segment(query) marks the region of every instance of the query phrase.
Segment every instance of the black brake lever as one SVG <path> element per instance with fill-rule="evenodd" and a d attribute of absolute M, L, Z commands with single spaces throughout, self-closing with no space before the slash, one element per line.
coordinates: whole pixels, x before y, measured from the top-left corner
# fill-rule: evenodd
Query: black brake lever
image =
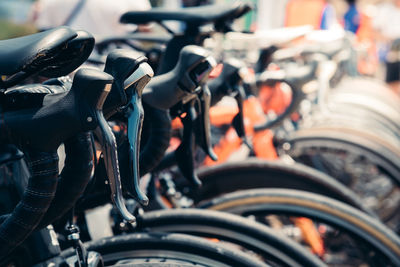
<path fill-rule="evenodd" d="M 129 161 L 130 177 L 133 179 L 128 183 L 128 187 L 127 189 L 130 195 L 136 200 L 143 205 L 148 205 L 149 201 L 145 193 L 142 192 L 139 185 L 140 183 L 139 161 L 140 145 L 141 134 L 144 116 L 144 112 L 141 99 L 142 97 L 142 92 L 145 86 L 150 80 L 153 75 L 153 72 L 150 66 L 146 63 L 142 63 L 139 67 L 126 82 L 127 86 L 134 83 L 134 87 L 126 89 L 130 99 L 126 113 L 127 117 L 127 125 L 129 148 Z"/>
<path fill-rule="evenodd" d="M 182 141 L 178 148 L 175 151 L 175 156 L 178 167 L 184 177 L 190 181 L 192 185 L 198 187 L 202 184 L 195 171 L 194 154 L 195 139 L 194 138 L 194 123 L 197 118 L 197 112 L 195 108 L 195 102 L 198 99 L 194 99 L 189 102 L 185 104 L 186 116 L 181 118 L 183 126 L 183 134 Z"/>
<path fill-rule="evenodd" d="M 205 84 L 204 84 L 200 93 L 199 98 L 200 108 L 197 118 L 196 117 L 194 128 L 195 132 L 196 142 L 203 150 L 213 161 L 219 160 L 213 149 L 211 141 L 211 129 L 209 112 L 211 100 L 211 93 L 209 87 Z"/>
<path fill-rule="evenodd" d="M 130 223 L 135 223 L 136 219 L 127 209 L 124 202 L 120 177 L 119 165 L 118 160 L 117 151 L 117 147 L 115 137 L 110 127 L 104 117 L 103 114 L 102 108 L 96 110 L 98 121 L 98 126 L 94 132 L 102 148 L 105 166 L 110 187 L 111 191 L 111 199 L 118 209 L 123 219 Z M 111 89 L 111 85 L 110 83 L 108 91 L 112 90 Z"/>
<path fill-rule="evenodd" d="M 248 139 L 246 135 L 245 128 L 244 119 L 243 102 L 246 96 L 245 89 L 241 86 L 237 86 L 236 85 L 234 98 L 235 98 L 238 108 L 238 112 L 235 116 L 232 121 L 232 124 L 237 134 L 242 140 L 244 144 L 252 150 L 253 148 L 252 144 L 251 143 Z"/>

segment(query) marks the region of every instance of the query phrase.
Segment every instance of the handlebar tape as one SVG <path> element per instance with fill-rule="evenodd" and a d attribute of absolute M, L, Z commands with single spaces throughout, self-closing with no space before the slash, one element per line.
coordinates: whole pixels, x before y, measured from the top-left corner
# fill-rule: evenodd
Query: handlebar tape
<path fill-rule="evenodd" d="M 64 142 L 66 158 L 64 167 L 61 173 L 57 188 L 56 194 L 49 208 L 37 228 L 45 227 L 65 215 L 74 205 L 79 198 L 84 192 L 86 187 L 90 180 L 94 164 L 93 161 L 93 151 L 91 142 L 91 135 L 90 131 L 85 133 L 81 133 Z"/>
<path fill-rule="evenodd" d="M 11 251 L 27 238 L 40 222 L 51 203 L 55 194 L 57 186 L 58 168 L 58 156 L 56 152 L 24 151 L 28 159 L 27 161 L 31 172 L 31 176 L 26 189 L 21 200 L 10 215 L 4 221 L 0 226 L 0 259 L 4 258 Z"/>
<path fill-rule="evenodd" d="M 145 143 L 141 145 L 142 149 L 140 153 L 140 157 L 139 161 L 140 165 L 140 175 L 142 176 L 147 173 L 151 171 L 155 167 L 156 167 L 163 157 L 169 145 L 170 140 L 171 136 L 171 120 L 168 112 L 163 110 L 153 108 L 144 103 L 145 115 L 143 134 L 149 136 L 144 139 Z"/>

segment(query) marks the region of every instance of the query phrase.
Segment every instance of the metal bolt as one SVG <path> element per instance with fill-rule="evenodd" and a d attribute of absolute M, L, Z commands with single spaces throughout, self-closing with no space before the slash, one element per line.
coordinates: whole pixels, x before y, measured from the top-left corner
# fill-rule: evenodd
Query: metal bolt
<path fill-rule="evenodd" d="M 93 120 L 93 118 L 89 116 L 88 118 L 87 116 L 87 122 L 92 122 Z"/>
<path fill-rule="evenodd" d="M 67 236 L 68 241 L 69 240 L 79 240 L 80 238 L 80 237 L 79 233 L 73 233 Z"/>
<path fill-rule="evenodd" d="M 291 144 L 287 142 L 285 142 L 282 147 L 284 147 L 282 148 L 286 151 L 289 151 L 291 148 Z"/>

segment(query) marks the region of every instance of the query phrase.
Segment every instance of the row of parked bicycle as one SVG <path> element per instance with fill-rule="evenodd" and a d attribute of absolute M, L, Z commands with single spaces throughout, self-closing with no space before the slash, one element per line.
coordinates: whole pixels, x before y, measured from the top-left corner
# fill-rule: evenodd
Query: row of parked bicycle
<path fill-rule="evenodd" d="M 95 41 L 90 33 L 62 27 L 23 37 L 0 41 L 0 111 L 0 169 L 1 185 L 0 266 L 340 266 L 400 266 L 399 209 L 400 193 L 399 97 L 374 80 L 356 75 L 357 62 L 350 37 L 342 33 L 327 41 L 325 32 L 315 32 L 307 27 L 281 29 L 258 34 L 232 32 L 233 22 L 252 9 L 248 4 L 216 5 L 174 10 L 156 9 L 125 13 L 120 22 L 136 24 L 155 22 L 168 29 L 168 35 L 132 34 Z M 183 34 L 174 33 L 162 23 L 166 20 L 177 20 L 187 25 Z M 148 42 L 157 43 L 149 49 Z M 125 49 L 111 49 L 122 45 Z M 33 83 L 45 77 L 46 81 Z"/>

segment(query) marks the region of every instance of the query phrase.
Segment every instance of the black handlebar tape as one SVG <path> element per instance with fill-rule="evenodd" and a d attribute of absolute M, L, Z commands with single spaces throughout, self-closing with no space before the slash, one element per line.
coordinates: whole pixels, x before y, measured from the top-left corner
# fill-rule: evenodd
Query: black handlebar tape
<path fill-rule="evenodd" d="M 208 51 L 203 48 L 196 46 L 190 45 L 183 48 L 180 53 L 178 61 L 174 69 L 173 69 L 167 73 L 154 77 L 149 83 L 143 92 L 143 102 L 144 102 L 158 109 L 168 109 L 170 108 L 182 100 L 188 94 L 193 93 L 198 86 L 191 76 L 191 71 L 200 64 L 205 61 L 210 54 Z"/>
<path fill-rule="evenodd" d="M 238 60 L 232 58 L 224 61 L 222 71 L 219 76 L 211 80 L 207 84 L 211 93 L 211 106 L 215 105 L 218 102 L 225 96 L 231 93 L 236 86 L 242 81 L 239 72 L 243 67 L 245 67 L 244 63 Z"/>
<path fill-rule="evenodd" d="M 114 77 L 114 82 L 111 91 L 108 96 L 104 104 L 103 111 L 104 116 L 106 119 L 112 116 L 117 110 L 117 108 L 128 103 L 128 98 L 125 91 L 125 87 L 124 83 L 127 78 L 139 67 L 140 63 L 147 62 L 147 58 L 134 51 L 118 49 L 111 52 L 107 57 L 104 71 Z"/>
<path fill-rule="evenodd" d="M 71 90 L 62 98 L 55 102 L 37 109 L 33 109 L 10 112 L 6 112 L 2 114 L 2 122 L 0 119 L 0 142 L 13 143 L 21 146 L 44 151 L 54 151 L 65 140 L 69 139 L 77 133 L 95 129 L 98 124 L 96 109 L 101 109 L 105 99 L 110 89 L 113 78 L 109 75 L 103 72 L 92 69 L 80 69 L 75 75 Z"/>
<path fill-rule="evenodd" d="M 16 247 L 28 237 L 30 233 L 34 230 L 41 220 L 50 205 L 56 191 L 57 186 L 58 168 L 58 157 L 56 152 L 47 152 L 27 151 L 24 152 L 28 159 L 28 164 L 32 175 L 28 181 L 27 187 L 20 201 L 14 209 L 10 216 L 7 217 L 0 227 L 0 260 L 5 257 Z"/>
<path fill-rule="evenodd" d="M 66 157 L 64 167 L 61 172 L 55 196 L 49 208 L 40 223 L 37 229 L 45 227 L 65 215 L 74 205 L 81 195 L 82 196 L 90 180 L 94 164 L 93 161 L 94 157 L 90 131 L 85 133 L 81 133 L 66 141 L 64 143 Z"/>
<path fill-rule="evenodd" d="M 154 169 L 159 163 L 162 159 L 166 151 L 169 146 L 171 135 L 171 119 L 168 112 L 164 110 L 155 109 L 144 103 L 145 116 L 144 123 L 142 134 L 142 139 L 143 141 L 141 145 L 142 149 L 141 149 L 139 162 L 140 168 L 140 176 L 142 176 Z M 146 136 L 143 138 L 144 134 Z"/>

